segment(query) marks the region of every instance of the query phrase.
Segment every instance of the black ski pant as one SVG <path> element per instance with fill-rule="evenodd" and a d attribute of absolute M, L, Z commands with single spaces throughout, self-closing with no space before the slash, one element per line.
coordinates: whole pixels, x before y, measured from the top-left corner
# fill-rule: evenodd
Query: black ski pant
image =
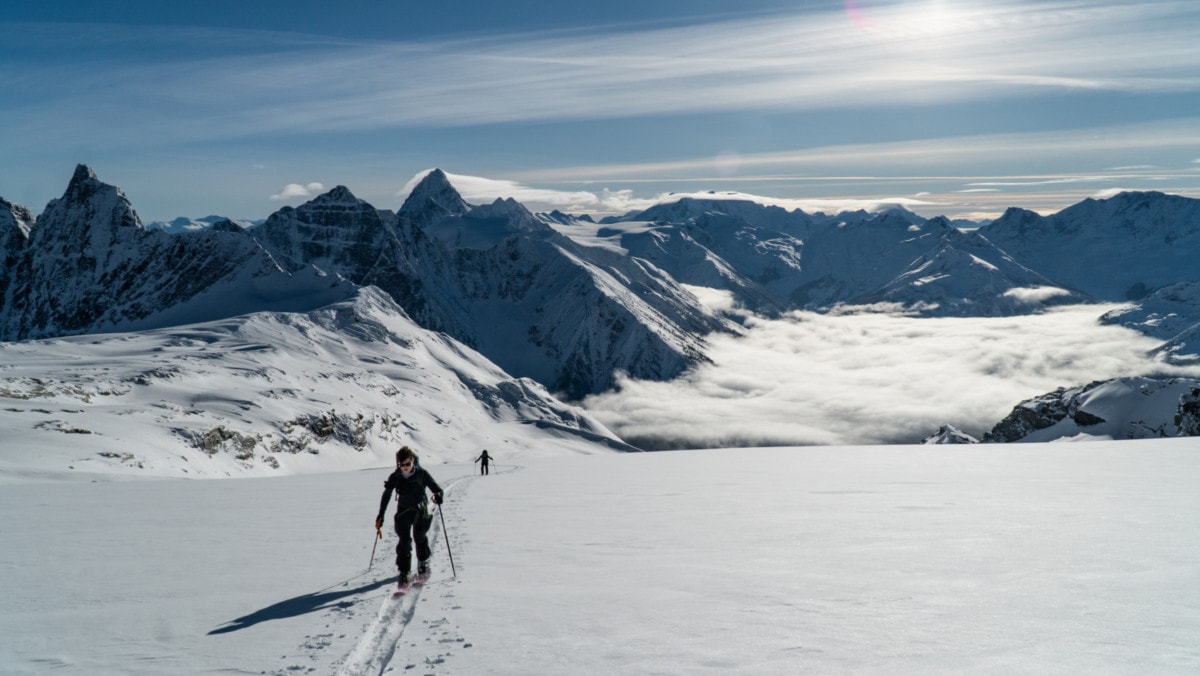
<path fill-rule="evenodd" d="M 481 463 L 481 475 L 489 475 L 489 463 L 485 461 Z"/>
<path fill-rule="evenodd" d="M 402 510 L 398 510 L 394 518 L 394 524 L 398 539 L 396 564 L 401 575 L 407 575 L 411 569 L 411 553 L 414 542 L 416 546 L 416 553 L 419 561 L 425 561 L 431 557 L 431 551 L 427 535 L 432 523 L 432 517 L 428 512 L 424 503 L 416 506 Z"/>

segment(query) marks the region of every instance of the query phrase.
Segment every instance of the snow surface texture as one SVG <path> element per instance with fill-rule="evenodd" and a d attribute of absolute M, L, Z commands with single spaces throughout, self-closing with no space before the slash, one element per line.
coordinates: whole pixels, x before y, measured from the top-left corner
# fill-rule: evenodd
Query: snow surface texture
<path fill-rule="evenodd" d="M 387 531 L 369 567 L 377 498 L 388 469 L 270 479 L 28 482 L 6 485 L 0 493 L 0 670 L 7 674 L 311 673 L 316 674 L 729 674 L 1194 673 L 1200 669 L 1199 499 L 1200 455 L 1191 439 L 1066 444 L 752 449 L 514 459 L 497 453 L 496 474 L 478 478 L 470 465 L 426 465 L 447 490 L 444 533 L 437 517 L 433 531 L 434 575 L 427 585 L 400 599 L 391 598 L 393 535 Z M 449 569 L 447 541 L 453 553 L 457 577 Z"/>

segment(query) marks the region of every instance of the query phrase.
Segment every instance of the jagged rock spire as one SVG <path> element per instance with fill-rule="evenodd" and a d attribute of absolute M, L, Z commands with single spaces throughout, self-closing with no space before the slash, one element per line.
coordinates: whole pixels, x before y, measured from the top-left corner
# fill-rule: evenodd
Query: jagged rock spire
<path fill-rule="evenodd" d="M 413 216 L 424 214 L 435 217 L 467 213 L 472 208 L 453 186 L 444 172 L 440 169 L 435 168 L 425 175 L 413 189 L 398 213 Z"/>
<path fill-rule="evenodd" d="M 78 164 L 72 178 L 61 198 L 51 200 L 40 216 L 30 234 L 32 238 L 56 238 L 69 248 L 81 248 L 92 247 L 98 251 L 111 245 L 116 232 L 128 228 L 142 230 L 143 226 L 127 197 L 119 188 L 99 180 L 95 171 L 87 165 Z"/>
<path fill-rule="evenodd" d="M 63 196 L 67 200 L 78 202 L 90 198 L 103 184 L 98 180 L 96 172 L 90 167 L 84 164 L 78 164 Z"/>

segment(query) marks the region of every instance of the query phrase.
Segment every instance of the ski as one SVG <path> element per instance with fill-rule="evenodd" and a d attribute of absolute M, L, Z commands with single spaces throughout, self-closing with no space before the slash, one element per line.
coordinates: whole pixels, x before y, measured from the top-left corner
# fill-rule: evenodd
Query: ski
<path fill-rule="evenodd" d="M 392 596 L 397 598 L 406 594 L 411 590 L 413 586 L 413 582 L 408 582 L 398 585 L 394 590 Z"/>

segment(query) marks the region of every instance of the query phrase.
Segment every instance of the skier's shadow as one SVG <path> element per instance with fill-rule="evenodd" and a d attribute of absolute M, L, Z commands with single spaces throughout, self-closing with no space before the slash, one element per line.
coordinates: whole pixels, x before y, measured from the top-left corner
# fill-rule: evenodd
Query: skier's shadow
<path fill-rule="evenodd" d="M 229 633 L 248 628 L 262 622 L 294 617 L 317 611 L 336 607 L 347 608 L 352 606 L 357 602 L 343 599 L 371 591 L 392 583 L 394 579 L 385 578 L 355 588 L 332 591 L 325 590 L 292 598 L 272 605 L 231 621 L 209 632 L 209 636 Z"/>

